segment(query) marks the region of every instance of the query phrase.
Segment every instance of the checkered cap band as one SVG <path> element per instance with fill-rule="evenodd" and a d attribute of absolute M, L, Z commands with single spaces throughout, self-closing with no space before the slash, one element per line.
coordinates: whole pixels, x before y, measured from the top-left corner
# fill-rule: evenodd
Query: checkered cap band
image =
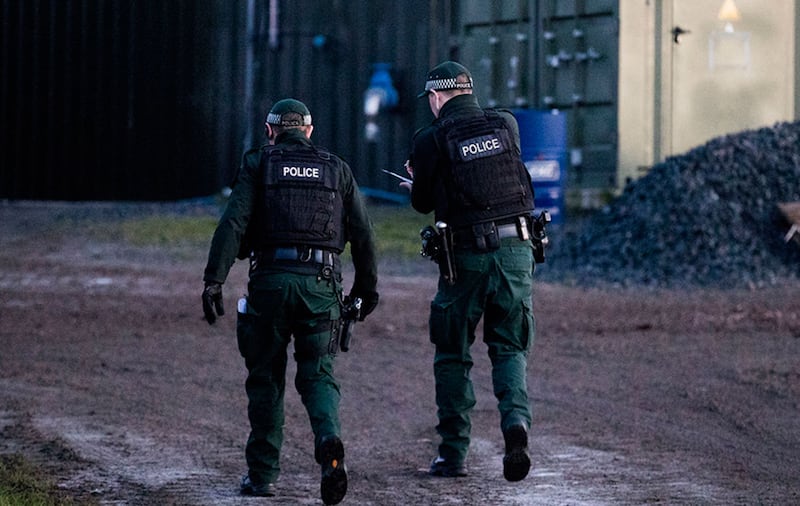
<path fill-rule="evenodd" d="M 436 90 L 465 89 L 473 89 L 473 79 L 470 77 L 468 82 L 456 82 L 456 78 L 435 79 L 426 81 L 425 87 L 425 91 Z"/>
<path fill-rule="evenodd" d="M 283 119 L 281 114 L 278 114 L 270 112 L 267 116 L 267 123 L 274 125 L 285 126 L 304 126 L 312 124 L 312 120 L 311 115 L 303 115 L 303 121 Z"/>

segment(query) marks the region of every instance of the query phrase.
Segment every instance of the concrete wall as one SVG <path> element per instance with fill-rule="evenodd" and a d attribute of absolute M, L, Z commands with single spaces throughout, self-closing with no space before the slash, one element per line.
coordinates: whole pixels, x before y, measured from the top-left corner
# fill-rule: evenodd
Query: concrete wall
<path fill-rule="evenodd" d="M 726 30 L 725 23 L 717 17 L 724 0 L 620 0 L 619 143 L 618 186 L 645 174 L 649 167 L 671 155 L 680 154 L 719 135 L 770 125 L 776 122 L 798 119 L 798 83 L 800 79 L 797 30 L 800 11 L 797 0 L 734 0 L 742 17 Z M 676 26 L 685 31 L 674 39 Z"/>

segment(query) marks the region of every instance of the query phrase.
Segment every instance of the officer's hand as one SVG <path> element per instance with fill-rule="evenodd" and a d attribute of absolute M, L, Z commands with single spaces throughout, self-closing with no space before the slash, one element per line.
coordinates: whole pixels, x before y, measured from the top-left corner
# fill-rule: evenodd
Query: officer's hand
<path fill-rule="evenodd" d="M 204 315 L 209 324 L 215 323 L 218 314 L 220 316 L 224 315 L 223 299 L 222 294 L 222 285 L 218 283 L 206 283 L 205 287 L 202 293 L 202 303 Z"/>
<path fill-rule="evenodd" d="M 404 167 L 413 181 L 414 173 L 413 168 L 410 164 L 410 160 L 406 160 Z M 409 183 L 404 181 L 398 184 L 400 187 L 404 188 L 410 192 L 412 189 L 413 183 Z"/>
<path fill-rule="evenodd" d="M 414 171 L 412 166 L 410 160 L 406 160 L 404 167 L 411 178 L 412 180 L 414 176 Z"/>
<path fill-rule="evenodd" d="M 362 303 L 361 308 L 359 314 L 359 321 L 364 321 L 366 317 L 375 309 L 378 304 L 379 298 L 379 294 L 376 292 L 369 292 L 365 293 L 361 293 L 355 294 L 351 293 L 348 297 L 352 299 L 353 298 L 358 297 L 362 299 Z"/>

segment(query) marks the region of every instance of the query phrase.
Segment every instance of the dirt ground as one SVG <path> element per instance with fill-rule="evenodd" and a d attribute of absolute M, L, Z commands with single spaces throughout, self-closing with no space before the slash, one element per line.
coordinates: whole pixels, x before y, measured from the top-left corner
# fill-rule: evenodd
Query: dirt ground
<path fill-rule="evenodd" d="M 503 481 L 501 465 L 503 446 L 484 344 L 475 343 L 473 376 L 478 403 L 474 412 L 469 477 L 457 479 L 430 478 L 425 472 L 436 451 L 431 345 L 427 336 L 427 308 L 436 288 L 432 264 L 421 258 L 409 265 L 383 261 L 379 288 L 383 302 L 367 321 L 356 324 L 351 351 L 339 357 L 336 369 L 343 385 L 342 419 L 351 486 L 343 505 L 467 505 L 800 504 L 800 286 L 790 285 L 750 291 L 655 291 L 647 289 L 589 289 L 536 282 L 533 297 L 538 330 L 529 363 L 529 388 L 534 416 L 530 442 L 533 468 L 526 480 L 513 484 Z M 279 498 L 258 499 L 238 497 L 238 480 L 245 470 L 243 446 L 248 431 L 244 387 L 245 370 L 234 340 L 234 300 L 245 290 L 246 267 L 237 264 L 224 290 L 229 313 L 213 328 L 202 321 L 199 295 L 208 242 L 176 247 L 141 247 L 85 232 L 92 224 L 150 210 L 106 204 L 0 203 L 0 454 L 21 453 L 53 474 L 60 487 L 81 498 L 93 498 L 102 504 L 189 504 L 194 505 L 319 504 L 319 470 L 314 462 L 309 424 L 290 377 Z"/>

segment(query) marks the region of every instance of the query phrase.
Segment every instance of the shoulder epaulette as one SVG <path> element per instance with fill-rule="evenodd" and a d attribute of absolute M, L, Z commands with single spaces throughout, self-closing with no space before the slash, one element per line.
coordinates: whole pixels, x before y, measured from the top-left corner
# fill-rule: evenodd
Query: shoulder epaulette
<path fill-rule="evenodd" d="M 418 135 L 424 131 L 428 130 L 430 127 L 438 122 L 438 119 L 437 119 L 430 125 L 419 128 L 415 131 L 412 137 L 412 139 L 416 138 Z"/>

